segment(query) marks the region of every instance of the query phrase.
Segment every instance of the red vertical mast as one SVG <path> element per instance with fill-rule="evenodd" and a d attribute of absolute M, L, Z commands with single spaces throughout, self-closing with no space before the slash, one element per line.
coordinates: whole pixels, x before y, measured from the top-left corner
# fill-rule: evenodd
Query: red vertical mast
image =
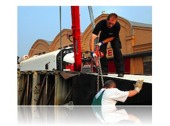
<path fill-rule="evenodd" d="M 74 51 L 74 57 L 75 61 L 74 68 L 75 71 L 80 71 L 81 69 L 81 64 L 82 60 L 80 59 L 82 58 L 81 55 L 81 48 L 80 33 L 80 19 L 79 6 L 71 6 L 72 22 L 72 33 L 73 37 Z"/>

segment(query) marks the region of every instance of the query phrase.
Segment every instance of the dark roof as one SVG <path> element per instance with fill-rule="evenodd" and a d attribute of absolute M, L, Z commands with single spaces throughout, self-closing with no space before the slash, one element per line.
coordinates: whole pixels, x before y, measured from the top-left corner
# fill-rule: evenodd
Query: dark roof
<path fill-rule="evenodd" d="M 152 28 L 152 24 L 138 23 L 140 22 L 129 21 L 132 26 L 134 26 L 147 27 Z"/>

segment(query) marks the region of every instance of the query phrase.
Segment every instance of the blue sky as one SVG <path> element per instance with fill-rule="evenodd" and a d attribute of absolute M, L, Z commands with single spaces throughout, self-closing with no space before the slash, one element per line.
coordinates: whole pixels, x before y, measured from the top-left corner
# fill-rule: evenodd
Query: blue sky
<path fill-rule="evenodd" d="M 48 41 L 52 41 L 59 32 L 60 28 L 59 19 L 59 7 L 57 6 L 18 6 L 18 18 L 17 22 L 18 34 L 18 45 L 17 54 L 18 56 L 22 56 L 28 53 L 30 49 L 34 42 L 38 39 L 43 39 Z M 103 11 L 105 11 L 105 13 L 112 13 L 112 12 L 116 13 L 120 16 L 125 18 L 129 20 L 143 23 L 152 24 L 152 6 L 93 6 L 93 10 L 94 18 L 98 17 L 102 12 Z M 90 19 L 89 15 L 88 8 L 87 6 L 80 6 L 80 12 L 81 32 L 83 32 L 90 23 Z M 71 27 L 71 11 L 70 6 L 62 6 L 62 29 L 66 28 L 70 29 Z"/>

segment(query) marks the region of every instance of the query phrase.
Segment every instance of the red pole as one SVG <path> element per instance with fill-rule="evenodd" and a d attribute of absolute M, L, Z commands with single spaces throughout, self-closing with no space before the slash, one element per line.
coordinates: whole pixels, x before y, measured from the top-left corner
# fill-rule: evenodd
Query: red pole
<path fill-rule="evenodd" d="M 74 57 L 75 61 L 74 68 L 75 71 L 80 71 L 81 69 L 81 64 L 82 60 L 80 59 L 82 58 L 81 55 L 81 48 L 80 33 L 80 19 L 79 6 L 71 6 L 72 22 L 72 33 L 73 37 L 74 51 Z"/>

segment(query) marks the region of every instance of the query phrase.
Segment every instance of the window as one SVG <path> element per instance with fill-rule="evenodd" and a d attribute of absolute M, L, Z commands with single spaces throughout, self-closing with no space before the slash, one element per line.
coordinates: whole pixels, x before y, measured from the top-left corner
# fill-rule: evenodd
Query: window
<path fill-rule="evenodd" d="M 152 56 L 146 56 L 144 57 L 143 58 L 143 65 L 144 71 L 144 75 L 152 75 Z"/>

